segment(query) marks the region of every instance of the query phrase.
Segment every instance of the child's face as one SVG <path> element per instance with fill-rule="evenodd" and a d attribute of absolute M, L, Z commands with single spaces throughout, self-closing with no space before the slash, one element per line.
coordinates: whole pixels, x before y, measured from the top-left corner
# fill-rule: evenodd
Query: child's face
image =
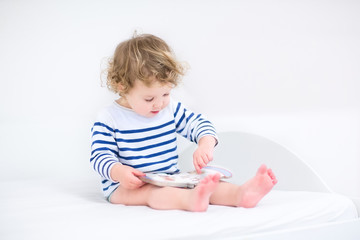
<path fill-rule="evenodd" d="M 154 117 L 163 109 L 169 104 L 170 98 L 170 93 L 172 89 L 172 85 L 168 84 L 162 85 L 158 81 L 154 80 L 150 87 L 147 86 L 139 80 L 136 80 L 134 85 L 132 89 L 120 99 L 120 104 L 126 107 L 131 109 L 138 114 L 142 116 L 149 117 Z"/>

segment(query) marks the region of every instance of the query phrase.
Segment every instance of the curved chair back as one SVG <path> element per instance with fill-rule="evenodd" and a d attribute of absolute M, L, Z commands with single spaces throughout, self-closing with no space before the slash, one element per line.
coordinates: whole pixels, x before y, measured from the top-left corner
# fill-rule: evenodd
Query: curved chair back
<path fill-rule="evenodd" d="M 258 167 L 264 163 L 273 170 L 278 179 L 278 183 L 275 188 L 279 190 L 307 191 L 326 192 L 331 192 L 330 189 L 316 172 L 306 163 L 289 150 L 277 143 L 261 136 L 253 134 L 241 132 L 218 132 L 219 139 L 219 143 L 214 152 L 214 161 L 209 164 L 219 166 L 227 168 L 233 173 L 233 177 L 228 181 L 233 183 L 242 184 L 256 173 Z M 192 155 L 197 145 L 193 144 L 179 154 L 179 166 L 182 171 L 189 171 L 195 169 L 192 165 Z"/>

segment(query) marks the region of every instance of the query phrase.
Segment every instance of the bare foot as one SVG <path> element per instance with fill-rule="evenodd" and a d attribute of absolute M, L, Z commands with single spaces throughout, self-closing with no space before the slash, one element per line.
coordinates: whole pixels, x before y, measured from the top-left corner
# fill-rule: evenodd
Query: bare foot
<path fill-rule="evenodd" d="M 247 181 L 246 183 L 239 187 L 238 196 L 238 206 L 241 207 L 250 208 L 255 207 L 260 200 L 272 189 L 277 182 L 277 180 L 274 174 L 270 168 L 268 169 L 265 164 L 261 165 L 256 174 L 253 178 Z"/>
<path fill-rule="evenodd" d="M 220 177 L 220 176 L 221 175 L 217 174 L 216 175 L 212 175 L 208 176 L 201 181 L 192 191 L 190 203 L 191 204 L 190 211 L 198 212 L 202 212 L 207 210 L 209 204 L 209 200 L 211 195 L 215 190 L 218 185 Z"/>

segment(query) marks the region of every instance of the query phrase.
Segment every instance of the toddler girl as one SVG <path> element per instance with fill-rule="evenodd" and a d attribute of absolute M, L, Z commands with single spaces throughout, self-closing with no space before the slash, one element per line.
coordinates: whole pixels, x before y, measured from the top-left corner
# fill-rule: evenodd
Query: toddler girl
<path fill-rule="evenodd" d="M 102 178 L 103 193 L 109 202 L 117 204 L 134 205 L 145 205 L 155 209 L 180 209 L 190 211 L 206 211 L 209 204 L 243 207 L 254 207 L 273 187 L 277 181 L 273 172 L 264 165 L 260 166 L 255 176 L 241 186 L 219 181 L 219 175 L 209 176 L 202 180 L 198 186 L 193 189 L 185 189 L 169 187 L 160 187 L 142 182 L 139 178 L 149 172 L 161 172 L 173 174 L 180 172 L 177 166 L 178 159 L 176 133 L 199 145 L 193 155 L 193 163 L 197 172 L 201 172 L 201 168 L 207 165 L 213 159 L 213 151 L 218 141 L 214 125 L 200 114 L 195 113 L 188 109 L 180 102 L 171 99 L 171 91 L 178 83 L 184 72 L 183 66 L 176 60 L 172 51 L 162 39 L 152 35 L 145 34 L 136 36 L 119 44 L 109 64 L 107 76 L 107 85 L 109 89 L 119 94 L 120 98 L 111 105 L 99 113 L 98 117 L 92 128 L 92 149 L 90 162 L 93 168 Z"/>

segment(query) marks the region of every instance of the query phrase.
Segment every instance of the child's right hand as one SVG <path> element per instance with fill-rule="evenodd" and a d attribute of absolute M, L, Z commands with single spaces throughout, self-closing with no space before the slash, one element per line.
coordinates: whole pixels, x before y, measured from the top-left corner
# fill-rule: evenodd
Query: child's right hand
<path fill-rule="evenodd" d="M 135 189 L 139 188 L 145 184 L 145 183 L 138 178 L 141 176 L 145 176 L 145 173 L 131 167 L 119 164 L 116 164 L 112 167 L 111 171 L 111 175 L 112 179 L 121 183 L 121 186 L 127 189 Z"/>

